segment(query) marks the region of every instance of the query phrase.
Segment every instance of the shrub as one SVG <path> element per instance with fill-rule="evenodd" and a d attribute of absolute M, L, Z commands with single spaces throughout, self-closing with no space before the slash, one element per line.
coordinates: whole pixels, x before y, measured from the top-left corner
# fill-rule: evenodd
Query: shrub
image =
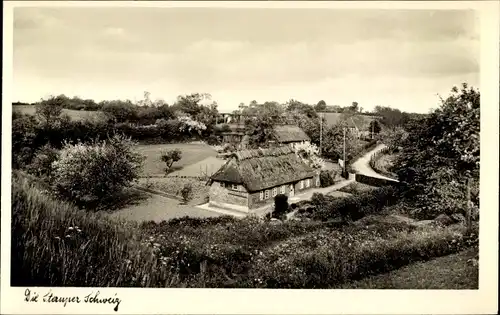
<path fill-rule="evenodd" d="M 132 182 L 138 179 L 142 167 L 143 157 L 132 150 L 133 142 L 121 136 L 115 136 L 105 141 L 89 144 L 68 144 L 61 150 L 60 159 L 54 163 L 54 189 L 61 197 L 74 201 L 78 206 L 91 207 L 100 205 L 110 201 L 126 187 L 130 186 Z"/>
<path fill-rule="evenodd" d="M 36 150 L 37 126 L 38 124 L 34 116 L 22 114 L 15 112 L 14 110 L 12 120 L 12 167 L 16 169 L 23 167 L 29 164 L 34 155 L 34 150 Z"/>
<path fill-rule="evenodd" d="M 45 180 L 49 183 L 51 182 L 53 173 L 53 164 L 59 157 L 59 151 L 47 144 L 46 144 L 36 152 L 35 156 L 32 162 L 28 167 L 28 172 Z"/>
<path fill-rule="evenodd" d="M 344 220 L 348 219 L 357 220 L 368 214 L 372 214 L 381 210 L 385 207 L 397 203 L 399 200 L 398 189 L 393 187 L 384 187 L 369 191 L 363 192 L 359 194 L 342 198 L 337 198 L 316 193 L 312 195 L 311 203 L 315 206 L 315 210 L 312 214 L 312 218 L 318 220 L 329 220 L 341 216 Z"/>
<path fill-rule="evenodd" d="M 182 153 L 183 152 L 178 149 L 174 149 L 172 150 L 162 151 L 161 154 L 161 161 L 165 162 L 166 164 L 165 172 L 167 173 L 169 172 L 171 168 L 173 163 L 179 161 L 182 157 Z"/>
<path fill-rule="evenodd" d="M 289 197 L 283 194 L 279 194 L 275 196 L 274 201 L 274 210 L 272 214 L 272 217 L 279 218 L 279 219 L 283 218 L 288 211 L 289 209 L 288 198 Z"/>
<path fill-rule="evenodd" d="M 193 189 L 191 184 L 190 183 L 186 183 L 183 187 L 180 192 L 184 202 L 187 203 L 193 198 Z"/>
<path fill-rule="evenodd" d="M 322 170 L 320 172 L 320 186 L 323 187 L 327 187 L 333 185 L 335 182 L 334 177 L 335 179 L 335 176 L 332 171 Z"/>

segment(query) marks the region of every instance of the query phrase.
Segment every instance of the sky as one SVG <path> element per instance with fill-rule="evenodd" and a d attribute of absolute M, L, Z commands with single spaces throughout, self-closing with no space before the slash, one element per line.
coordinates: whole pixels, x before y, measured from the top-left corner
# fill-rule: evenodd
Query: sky
<path fill-rule="evenodd" d="M 221 111 L 232 111 L 241 103 L 273 101 L 284 102 L 292 98 L 312 105 L 323 99 L 329 105 L 349 106 L 354 100 L 366 111 L 378 105 L 414 112 L 427 112 L 438 105 L 439 97 L 448 95 L 452 87 L 465 82 L 479 89 L 479 22 L 475 11 L 453 10 L 295 9 L 201 8 L 39 8 L 14 9 L 13 51 L 13 100 L 31 102 L 53 95 L 62 94 L 97 100 L 124 99 L 141 100 L 145 91 L 150 92 L 152 99 L 163 99 L 171 105 L 178 95 L 197 92 L 210 93 Z"/>

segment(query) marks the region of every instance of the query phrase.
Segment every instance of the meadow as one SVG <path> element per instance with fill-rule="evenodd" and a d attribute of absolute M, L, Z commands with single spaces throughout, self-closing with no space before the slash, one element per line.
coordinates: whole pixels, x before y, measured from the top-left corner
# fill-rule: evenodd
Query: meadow
<path fill-rule="evenodd" d="M 146 156 L 143 172 L 144 176 L 161 176 L 165 175 L 165 163 L 161 161 L 161 152 L 168 150 L 179 149 L 182 153 L 182 157 L 180 161 L 176 162 L 172 165 L 171 173 L 181 176 L 200 176 L 200 167 L 195 166 L 193 170 L 189 170 L 186 172 L 178 172 L 181 170 L 195 164 L 199 163 L 208 158 L 216 158 L 217 152 L 211 147 L 203 143 L 178 143 L 174 144 L 163 144 L 143 145 L 139 145 L 135 148 L 138 152 Z M 205 164 L 201 162 L 202 166 L 202 170 L 205 171 Z"/>
<path fill-rule="evenodd" d="M 62 114 L 66 114 L 70 116 L 72 120 L 82 120 L 94 118 L 99 117 L 103 114 L 102 113 L 101 111 L 93 111 L 77 110 L 73 110 L 64 108 L 63 110 L 62 108 Z M 14 111 L 18 111 L 24 114 L 35 115 L 35 106 L 33 105 L 16 105 L 12 107 L 13 112 Z"/>

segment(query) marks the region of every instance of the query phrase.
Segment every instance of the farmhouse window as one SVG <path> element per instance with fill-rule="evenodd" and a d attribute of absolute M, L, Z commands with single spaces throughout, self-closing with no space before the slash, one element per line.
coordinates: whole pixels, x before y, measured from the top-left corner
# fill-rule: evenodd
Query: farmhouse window
<path fill-rule="evenodd" d="M 284 185 L 282 186 L 281 187 L 281 194 L 285 194 L 285 185 Z"/>
<path fill-rule="evenodd" d="M 275 197 L 277 194 L 277 188 L 273 188 L 272 192 L 272 196 Z"/>
<path fill-rule="evenodd" d="M 238 185 L 234 184 L 232 186 L 233 191 L 234 190 L 238 190 Z"/>
<path fill-rule="evenodd" d="M 310 186 L 310 179 L 307 179 L 306 182 L 306 187 L 309 188 Z"/>
<path fill-rule="evenodd" d="M 304 180 L 300 181 L 300 189 L 304 189 L 304 181 L 302 181 Z"/>
<path fill-rule="evenodd" d="M 265 190 L 265 199 L 268 199 L 269 197 L 269 190 Z"/>
<path fill-rule="evenodd" d="M 263 200 L 264 198 L 264 191 L 260 191 L 259 198 L 260 196 L 260 200 Z"/>

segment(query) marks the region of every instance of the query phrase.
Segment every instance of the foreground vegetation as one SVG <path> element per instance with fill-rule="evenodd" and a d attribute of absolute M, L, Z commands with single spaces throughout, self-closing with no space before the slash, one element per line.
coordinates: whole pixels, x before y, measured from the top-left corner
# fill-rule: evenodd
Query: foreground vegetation
<path fill-rule="evenodd" d="M 477 242 L 477 237 L 466 236 L 463 225 L 440 226 L 436 225 L 414 226 L 404 223 L 385 223 L 369 216 L 354 224 L 334 226 L 318 221 L 290 221 L 279 223 L 253 218 L 239 220 L 229 217 L 172 220 L 168 222 L 137 224 L 112 220 L 103 215 L 85 212 L 50 197 L 19 173 L 12 180 L 12 285 L 81 286 L 226 287 L 299 288 L 333 288 L 351 280 L 392 270 L 411 263 L 457 252 Z"/>
<path fill-rule="evenodd" d="M 473 247 L 459 253 L 433 259 L 429 261 L 415 263 L 385 274 L 377 275 L 360 280 L 345 284 L 342 288 L 345 289 L 447 289 L 451 288 L 456 289 L 478 289 L 479 280 L 478 257 L 478 246 Z"/>

